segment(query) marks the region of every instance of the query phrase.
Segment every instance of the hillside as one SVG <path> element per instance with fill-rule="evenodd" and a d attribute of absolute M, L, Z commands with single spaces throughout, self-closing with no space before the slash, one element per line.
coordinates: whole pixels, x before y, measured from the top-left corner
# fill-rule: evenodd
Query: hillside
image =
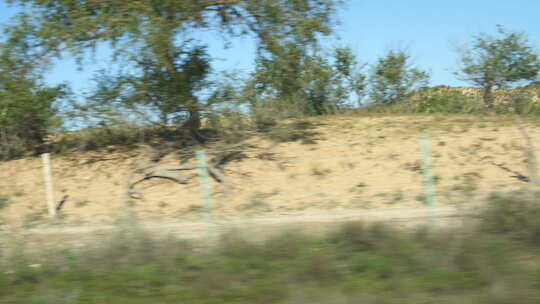
<path fill-rule="evenodd" d="M 205 147 L 209 159 L 226 156 L 230 159 L 221 166 L 221 172 L 228 182 L 225 186 L 210 179 L 214 219 L 218 221 L 292 215 L 320 217 L 366 211 L 411 208 L 425 209 L 421 155 L 418 137 L 420 133 L 430 134 L 433 166 L 437 187 L 439 206 L 465 206 L 476 202 L 493 190 L 502 191 L 526 187 L 527 172 L 524 151 L 525 143 L 512 118 L 499 116 L 478 117 L 458 115 L 394 115 L 351 115 L 309 119 L 280 126 L 289 135 L 280 140 L 263 133 L 249 137 L 230 151 L 223 151 L 223 143 L 217 142 Z M 47 220 L 41 160 L 37 158 L 27 158 L 0 163 L 3 181 L 0 190 L 3 196 L 2 220 L 5 226 L 32 228 L 52 225 L 77 226 L 109 224 L 129 214 L 136 214 L 146 222 L 163 223 L 193 222 L 206 219 L 196 170 L 182 171 L 188 179 L 186 185 L 159 178 L 142 181 L 135 188 L 143 194 L 142 199 L 129 198 L 125 189 L 129 172 L 152 157 L 142 143 L 140 148 L 121 150 L 111 147 L 102 151 L 53 156 L 52 162 L 55 196 L 58 201 L 65 195 L 69 196 L 56 220 L 51 222 Z M 159 161 L 163 164 L 196 165 L 193 153 L 169 153 Z M 528 131 L 535 140 L 540 134 L 537 119 L 526 121 Z"/>

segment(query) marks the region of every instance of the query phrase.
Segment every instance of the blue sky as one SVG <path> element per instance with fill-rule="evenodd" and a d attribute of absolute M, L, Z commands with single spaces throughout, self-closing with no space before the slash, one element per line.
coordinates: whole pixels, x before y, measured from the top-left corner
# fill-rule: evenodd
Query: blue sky
<path fill-rule="evenodd" d="M 406 48 L 412 55 L 415 65 L 431 72 L 431 85 L 445 84 L 455 86 L 467 84 L 455 79 L 452 73 L 456 68 L 457 58 L 454 46 L 470 41 L 471 36 L 480 32 L 494 33 L 496 24 L 500 24 L 511 30 L 525 31 L 533 44 L 540 50 L 540 0 L 515 0 L 511 1 L 493 0 L 461 0 L 445 1 L 423 0 L 349 0 L 344 9 L 339 12 L 340 24 L 336 31 L 339 39 L 327 39 L 323 42 L 328 45 L 338 44 L 351 46 L 361 62 L 373 63 L 390 48 Z M 107 49 L 101 49 L 94 60 L 89 60 L 82 71 L 78 71 L 72 60 L 65 59 L 48 73 L 46 79 L 51 84 L 66 82 L 70 83 L 76 92 L 80 93 L 91 86 L 90 80 L 94 71 L 111 66 Z M 224 51 L 222 40 L 208 34 L 203 40 L 210 42 L 210 52 L 215 59 L 214 64 L 217 70 L 238 69 L 248 71 L 252 68 L 254 49 L 253 42 L 247 38 L 234 40 L 232 48 Z M 17 12 L 17 8 L 9 7 L 4 1 L 0 0 L 0 23 L 4 24 Z"/>

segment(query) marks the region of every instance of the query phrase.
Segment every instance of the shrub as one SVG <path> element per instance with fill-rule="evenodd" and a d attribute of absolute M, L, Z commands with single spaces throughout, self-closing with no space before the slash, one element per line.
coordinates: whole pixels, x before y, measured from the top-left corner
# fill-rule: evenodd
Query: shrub
<path fill-rule="evenodd" d="M 438 89 L 434 89 L 432 90 L 424 90 L 419 92 L 411 101 L 413 103 L 412 107 L 414 112 L 423 113 L 456 113 L 467 114 L 476 112 L 481 108 L 476 99 L 464 95 L 457 91 Z"/>
<path fill-rule="evenodd" d="M 487 233 L 501 235 L 507 235 L 512 238 L 514 238 L 532 245 L 540 246 L 540 192 L 517 191 L 506 194 L 493 194 L 489 199 L 489 205 L 483 209 L 480 215 L 480 230 Z"/>
<path fill-rule="evenodd" d="M 50 130 L 60 125 L 60 120 L 57 115 L 57 102 L 65 98 L 68 93 L 66 86 L 62 85 L 54 87 L 48 87 L 43 84 L 42 77 L 34 73 L 35 65 L 18 57 L 19 54 L 12 53 L 4 49 L 0 49 L 0 158 L 7 159 L 21 156 L 28 153 L 40 152 L 46 136 Z"/>

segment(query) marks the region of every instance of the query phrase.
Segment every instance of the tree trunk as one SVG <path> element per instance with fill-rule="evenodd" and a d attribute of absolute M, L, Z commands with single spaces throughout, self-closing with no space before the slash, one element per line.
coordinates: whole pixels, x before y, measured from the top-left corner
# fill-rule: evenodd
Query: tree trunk
<path fill-rule="evenodd" d="M 484 105 L 489 109 L 493 109 L 493 105 L 494 101 L 493 92 L 492 93 L 493 86 L 490 84 L 489 84 L 484 87 L 484 92 L 483 97 Z"/>
<path fill-rule="evenodd" d="M 185 122 L 183 126 L 191 130 L 197 131 L 201 128 L 200 113 L 199 108 L 196 101 L 192 100 L 188 102 L 187 107 L 189 115 L 189 119 Z"/>
<path fill-rule="evenodd" d="M 200 112 L 197 101 L 195 96 L 187 104 L 188 114 L 189 112 L 189 117 L 182 127 L 190 132 L 190 133 L 198 142 L 203 143 L 206 139 L 199 132 L 201 125 Z"/>

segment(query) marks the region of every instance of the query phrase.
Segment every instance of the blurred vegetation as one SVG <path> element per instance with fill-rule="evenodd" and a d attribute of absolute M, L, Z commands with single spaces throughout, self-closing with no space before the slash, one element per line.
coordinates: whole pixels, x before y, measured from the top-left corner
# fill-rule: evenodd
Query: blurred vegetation
<path fill-rule="evenodd" d="M 494 89 L 504 89 L 509 87 L 514 84 L 518 84 L 524 81 L 533 81 L 538 79 L 540 68 L 540 56 L 534 48 L 534 45 L 528 41 L 524 32 L 511 31 L 506 29 L 501 25 L 497 25 L 497 35 L 492 35 L 484 33 L 474 36 L 471 47 L 460 50 L 460 65 L 459 70 L 456 74 L 460 79 L 465 80 L 481 88 L 484 106 L 490 108 L 494 106 L 495 99 L 493 93 Z"/>
<path fill-rule="evenodd" d="M 138 229 L 136 224 L 125 225 L 111 238 L 99 240 L 94 245 L 76 249 L 64 248 L 30 253 L 21 242 L 9 251 L 4 245 L 0 276 L 0 302 L 7 303 L 225 303 L 490 303 L 538 303 L 540 296 L 540 242 L 538 194 L 527 192 L 494 195 L 486 208 L 478 213 L 475 220 L 459 228 L 448 230 L 431 230 L 423 227 L 410 231 L 398 230 L 383 224 L 367 225 L 353 222 L 345 224 L 339 229 L 323 236 L 307 235 L 296 232 L 280 234 L 263 241 L 252 241 L 233 232 L 224 235 L 210 248 L 196 246 L 192 243 L 171 238 L 159 238 L 151 237 Z"/>
<path fill-rule="evenodd" d="M 52 130 L 59 127 L 62 122 L 56 114 L 59 104 L 68 94 L 67 88 L 63 85 L 49 87 L 44 84 L 37 65 L 24 59 L 19 53 L 20 49 L 9 49 L 0 43 L 0 159 L 8 159 L 25 155 L 30 155 L 43 149 L 46 135 Z"/>
<path fill-rule="evenodd" d="M 413 66 L 411 62 L 411 57 L 409 53 L 403 50 L 389 50 L 384 57 L 380 58 L 374 66 L 370 78 L 370 99 L 378 103 L 383 103 L 387 104 L 394 103 L 405 100 L 410 94 L 421 88 L 426 87 L 429 81 L 429 74 L 425 71 Z"/>
<path fill-rule="evenodd" d="M 345 1 L 290 0 L 188 1 L 141 1 L 117 2 L 103 1 L 90 4 L 84 1 L 60 0 L 10 0 L 6 2 L 24 9 L 6 24 L 0 42 L 0 158 L 5 160 L 47 151 L 62 152 L 97 150 L 107 147 L 130 148 L 140 144 L 165 145 L 179 149 L 220 140 L 224 145 L 237 145 L 257 133 L 277 142 L 298 141 L 313 143 L 314 132 L 299 128 L 290 119 L 345 113 L 352 110 L 369 113 L 448 113 L 482 115 L 486 113 L 532 115 L 540 113 L 540 85 L 537 81 L 540 68 L 538 55 L 523 33 L 497 27 L 497 35 L 482 34 L 474 36 L 472 47 L 460 53 L 461 66 L 456 76 L 477 86 L 473 94 L 465 88 L 429 87 L 429 73 L 411 62 L 411 54 L 404 50 L 390 50 L 369 67 L 347 45 L 324 48 L 320 39 L 334 35 L 337 13 Z M 73 56 L 82 68 L 92 52 L 105 43 L 112 49 L 111 69 L 96 72 L 90 92 L 71 92 L 67 85 L 49 86 L 44 85 L 44 73 L 65 56 Z M 212 57 L 206 44 L 198 38 L 201 32 L 215 32 L 223 37 L 225 47 L 236 37 L 248 37 L 255 42 L 256 50 L 253 71 L 215 71 Z"/>
<path fill-rule="evenodd" d="M 495 90 L 493 93 L 494 104 L 488 109 L 484 106 L 483 97 L 480 89 L 461 87 L 438 86 L 434 87 L 425 87 L 411 93 L 404 99 L 391 104 L 379 103 L 375 103 L 369 104 L 357 110 L 363 112 L 386 113 L 422 113 L 433 114 L 438 113 L 483 115 L 488 114 L 501 114 L 536 115 L 540 114 L 540 107 L 539 82 L 518 88 L 505 90 Z"/>

